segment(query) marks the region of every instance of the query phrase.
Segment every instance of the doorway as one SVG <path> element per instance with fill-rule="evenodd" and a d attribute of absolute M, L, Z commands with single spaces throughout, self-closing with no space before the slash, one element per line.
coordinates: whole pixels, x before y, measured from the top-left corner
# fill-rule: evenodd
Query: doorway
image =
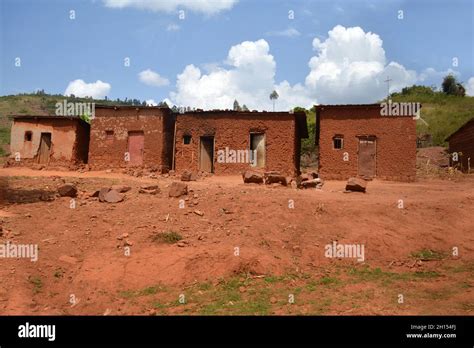
<path fill-rule="evenodd" d="M 129 131 L 128 134 L 128 143 L 129 161 L 129 165 L 134 166 L 140 166 L 143 164 L 144 144 L 144 135 L 143 131 Z"/>
<path fill-rule="evenodd" d="M 373 179 L 376 175 L 376 136 L 359 136 L 358 155 L 358 175 L 362 177 L 368 179 Z"/>
<path fill-rule="evenodd" d="M 252 155 L 254 160 L 255 161 L 255 155 L 256 157 L 256 162 L 253 163 L 252 167 L 263 168 L 265 167 L 265 134 L 263 133 L 251 133 L 250 136 L 250 150 L 252 151 Z"/>
<path fill-rule="evenodd" d="M 214 172 L 214 165 L 213 167 L 214 159 L 214 137 L 210 136 L 206 136 L 204 137 L 200 137 L 200 148 L 199 169 L 202 171 L 212 173 Z"/>
<path fill-rule="evenodd" d="M 38 154 L 38 163 L 43 164 L 48 164 L 50 158 L 52 141 L 51 140 L 51 133 L 41 133 L 39 149 Z"/>

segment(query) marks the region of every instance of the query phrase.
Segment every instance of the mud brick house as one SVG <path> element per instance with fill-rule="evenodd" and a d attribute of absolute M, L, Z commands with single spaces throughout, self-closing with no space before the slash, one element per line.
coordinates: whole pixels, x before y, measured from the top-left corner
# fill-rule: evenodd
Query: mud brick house
<path fill-rule="evenodd" d="M 252 169 L 264 171 L 278 171 L 287 176 L 294 176 L 299 174 L 300 160 L 300 139 L 309 137 L 306 122 L 306 115 L 302 113 L 276 112 L 248 112 L 224 110 L 204 111 L 198 110 L 178 114 L 176 122 L 174 167 L 177 172 L 187 170 L 208 172 L 218 174 L 239 174 L 248 169 Z"/>
<path fill-rule="evenodd" d="M 411 116 L 382 116 L 381 104 L 370 104 L 366 105 L 316 105 L 316 143 L 319 147 L 319 172 L 322 178 L 329 179 L 344 180 L 354 176 L 363 177 L 367 179 L 377 178 L 386 180 L 405 181 L 414 181 L 416 176 L 416 120 Z"/>
<path fill-rule="evenodd" d="M 452 166 L 458 165 L 462 171 L 471 173 L 471 169 L 474 165 L 474 118 L 472 118 L 446 139 L 449 144 L 449 154 L 457 153 L 457 162 L 452 158 L 456 158 L 451 155 L 451 159 L 450 161 Z"/>
<path fill-rule="evenodd" d="M 116 106 L 95 106 L 95 116 L 91 122 L 89 157 L 89 166 L 93 169 L 102 169 L 114 167 L 136 167 L 155 168 L 159 170 L 170 169 L 172 161 L 172 155 L 175 115 L 168 107 Z"/>
<path fill-rule="evenodd" d="M 90 129 L 89 124 L 76 117 L 54 116 L 25 116 L 13 116 L 13 121 L 11 131 L 11 135 L 10 150 L 12 158 L 18 158 L 19 153 L 20 162 L 14 161 L 15 164 L 31 163 L 50 164 L 64 164 L 64 162 L 77 163 L 87 163 L 88 158 L 89 134 Z"/>

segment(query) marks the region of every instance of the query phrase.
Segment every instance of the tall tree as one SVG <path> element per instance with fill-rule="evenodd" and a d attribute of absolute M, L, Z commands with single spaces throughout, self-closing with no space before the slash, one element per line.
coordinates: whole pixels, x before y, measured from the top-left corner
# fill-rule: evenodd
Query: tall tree
<path fill-rule="evenodd" d="M 273 91 L 270 95 L 269 97 L 271 101 L 272 99 L 273 105 L 273 111 L 275 111 L 275 102 L 278 98 L 279 96 L 277 92 L 275 91 L 277 90 L 273 90 Z"/>
<path fill-rule="evenodd" d="M 446 76 L 445 76 L 442 83 L 442 90 L 445 94 L 452 95 L 465 96 L 465 89 L 462 85 L 462 84 L 457 81 L 456 77 L 451 74 L 450 74 Z"/>
<path fill-rule="evenodd" d="M 234 100 L 233 106 L 233 110 L 236 111 L 241 111 L 241 108 L 239 102 L 236 100 Z"/>

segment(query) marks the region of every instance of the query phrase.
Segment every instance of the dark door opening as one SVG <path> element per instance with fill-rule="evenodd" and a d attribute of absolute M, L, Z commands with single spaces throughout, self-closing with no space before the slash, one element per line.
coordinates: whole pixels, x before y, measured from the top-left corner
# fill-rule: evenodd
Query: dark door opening
<path fill-rule="evenodd" d="M 250 136 L 250 149 L 252 152 L 252 156 L 254 163 L 251 165 L 258 168 L 264 168 L 265 166 L 265 134 L 263 133 L 251 133 Z"/>
<path fill-rule="evenodd" d="M 51 133 L 41 133 L 39 149 L 38 154 L 38 163 L 43 164 L 48 164 L 49 162 L 51 151 L 51 143 L 52 145 L 51 137 Z"/>
<path fill-rule="evenodd" d="M 205 137 L 200 137 L 200 150 L 199 169 L 205 172 L 214 173 L 214 137 L 207 136 Z"/>
<path fill-rule="evenodd" d="M 358 161 L 358 172 L 359 176 L 367 179 L 371 179 L 376 176 L 376 136 L 359 136 Z"/>

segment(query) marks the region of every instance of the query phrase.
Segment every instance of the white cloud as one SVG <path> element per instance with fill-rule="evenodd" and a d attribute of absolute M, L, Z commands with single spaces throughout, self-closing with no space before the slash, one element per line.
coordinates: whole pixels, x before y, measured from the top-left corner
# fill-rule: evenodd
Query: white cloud
<path fill-rule="evenodd" d="M 238 0 L 160 0 L 102 0 L 106 7 L 115 8 L 125 8 L 129 7 L 157 12 L 165 12 L 170 13 L 182 9 L 209 15 L 215 14 L 222 11 L 231 9 Z"/>
<path fill-rule="evenodd" d="M 346 28 L 339 25 L 329 31 L 326 39 L 314 38 L 312 47 L 316 53 L 308 62 L 309 70 L 304 82 L 291 85 L 286 81 L 279 82 L 275 81 L 276 63 L 266 40 L 246 41 L 232 47 L 225 62 L 230 67 L 214 66 L 204 74 L 193 64 L 187 66 L 177 78 L 176 90 L 169 95 L 174 104 L 208 109 L 219 108 L 232 108 L 233 100 L 237 99 L 241 105 L 245 104 L 251 109 L 264 109 L 271 110 L 272 106 L 269 95 L 274 88 L 280 96 L 276 103 L 276 109 L 285 110 L 295 106 L 309 107 L 317 103 L 326 104 L 374 103 L 386 97 L 388 84 L 384 80 L 390 79 L 390 92 L 400 91 L 402 88 L 444 72 L 427 69 L 420 75 L 396 62 L 388 62 L 383 47 L 383 42 L 377 34 L 363 31 L 360 27 Z"/>
<path fill-rule="evenodd" d="M 310 71 L 305 82 L 312 95 L 317 96 L 320 103 L 366 103 L 375 102 L 385 97 L 387 93 L 387 85 L 384 81 L 389 77 L 393 81 L 390 81 L 390 93 L 416 82 L 417 76 L 415 71 L 405 69 L 402 65 L 396 62 L 387 63 L 382 41 L 378 35 L 370 32 L 366 33 L 359 27 L 346 28 L 339 25 L 329 31 L 327 40 L 322 41 L 316 37 L 313 41 L 313 49 L 318 52 L 309 62 Z"/>
<path fill-rule="evenodd" d="M 466 88 L 466 94 L 469 96 L 474 96 L 474 77 L 472 77 L 468 80 Z"/>
<path fill-rule="evenodd" d="M 100 79 L 95 82 L 91 83 L 87 83 L 81 79 L 76 79 L 78 80 L 71 81 L 68 85 L 64 93 L 67 96 L 72 94 L 78 97 L 85 97 L 87 96 L 98 99 L 104 98 L 110 92 L 111 86 L 109 83 L 102 82 Z"/>
<path fill-rule="evenodd" d="M 159 104 L 153 99 L 149 99 L 147 100 L 146 101 L 146 105 L 149 106 L 156 106 Z"/>
<path fill-rule="evenodd" d="M 292 27 L 290 27 L 286 29 L 281 31 L 272 31 L 267 33 L 267 35 L 272 36 L 279 36 L 292 38 L 290 37 L 296 37 L 301 35 L 300 32 L 296 29 Z"/>
<path fill-rule="evenodd" d="M 280 97 L 276 104 L 278 109 L 287 109 L 294 105 L 311 105 L 311 100 L 304 98 L 304 90 L 301 86 L 291 87 L 285 80 L 277 87 L 274 81 L 276 66 L 273 56 L 269 54 L 269 44 L 262 39 L 254 42 L 246 41 L 232 47 L 229 51 L 225 62 L 231 68 L 213 67 L 207 74 L 203 74 L 199 68 L 192 64 L 185 67 L 184 71 L 177 77 L 176 91 L 169 94 L 174 104 L 182 106 L 188 106 L 206 109 L 231 109 L 235 98 L 239 101 L 240 105 L 244 104 L 251 109 L 269 109 L 273 106 L 268 96 L 276 87 Z"/>
<path fill-rule="evenodd" d="M 180 26 L 174 23 L 170 23 L 170 25 L 169 23 L 166 29 L 168 31 L 178 31 L 180 30 Z"/>
<path fill-rule="evenodd" d="M 157 73 L 151 70 L 150 68 L 139 73 L 138 75 L 141 82 L 147 85 L 157 87 L 165 86 L 169 84 L 169 80 L 168 79 L 161 76 Z"/>

